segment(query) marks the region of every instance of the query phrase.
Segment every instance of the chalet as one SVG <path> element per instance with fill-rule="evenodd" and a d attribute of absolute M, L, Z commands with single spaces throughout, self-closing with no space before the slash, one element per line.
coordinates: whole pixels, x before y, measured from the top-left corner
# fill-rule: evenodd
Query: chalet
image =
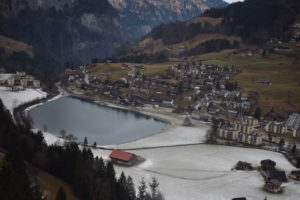
<path fill-rule="evenodd" d="M 272 85 L 271 81 L 269 80 L 261 80 L 257 82 L 259 84 L 264 86 L 268 86 Z"/>
<path fill-rule="evenodd" d="M 129 68 L 129 65 L 124 63 L 123 63 L 120 65 L 124 68 Z"/>
<path fill-rule="evenodd" d="M 289 176 L 289 178 L 300 181 L 300 170 L 295 170 L 294 172 L 293 170 Z"/>
<path fill-rule="evenodd" d="M 136 155 L 132 153 L 126 152 L 119 150 L 113 150 L 111 154 L 109 156 L 112 162 L 115 164 L 123 165 L 127 166 L 131 166 L 135 164 L 137 160 L 137 156 Z"/>
<path fill-rule="evenodd" d="M 135 71 L 129 71 L 128 74 L 129 77 L 135 77 L 136 74 Z"/>
<path fill-rule="evenodd" d="M 263 176 L 266 181 L 269 180 L 278 180 L 282 182 L 286 182 L 287 180 L 287 179 L 286 175 L 284 171 L 272 170 L 265 170 L 267 171 L 263 171 L 261 172 Z"/>
<path fill-rule="evenodd" d="M 270 180 L 266 181 L 266 182 L 264 186 L 265 189 L 270 192 L 277 193 L 281 191 L 282 190 L 281 185 L 282 184 L 279 180 L 274 179 Z"/>
<path fill-rule="evenodd" d="M 244 170 L 248 171 L 253 169 L 252 164 L 245 162 L 240 161 L 236 164 L 235 169 L 238 170 Z"/>
<path fill-rule="evenodd" d="M 270 170 L 274 170 L 276 165 L 276 162 L 273 161 L 269 159 L 265 159 L 267 160 L 263 160 L 259 163 L 261 163 L 261 170 L 265 171 Z"/>
<path fill-rule="evenodd" d="M 248 100 L 249 96 L 250 95 L 246 92 L 245 92 L 241 94 L 241 100 L 244 101 Z"/>
<path fill-rule="evenodd" d="M 163 100 L 161 104 L 162 107 L 169 107 L 173 108 L 174 106 L 174 101 L 172 100 Z"/>

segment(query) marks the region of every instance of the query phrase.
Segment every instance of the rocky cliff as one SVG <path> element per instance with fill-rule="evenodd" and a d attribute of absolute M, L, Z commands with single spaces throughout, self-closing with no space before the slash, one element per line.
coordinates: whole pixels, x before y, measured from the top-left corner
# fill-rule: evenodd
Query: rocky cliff
<path fill-rule="evenodd" d="M 35 47 L 36 50 L 52 56 L 62 61 L 73 60 L 87 61 L 95 57 L 105 57 L 110 55 L 118 45 L 126 41 L 133 41 L 139 38 L 152 29 L 155 25 L 172 21 L 183 20 L 187 20 L 198 15 L 203 11 L 212 6 L 217 7 L 222 7 L 227 5 L 221 0 L 115 0 L 11 0 L 1 0 L 0 5 L 0 34 L 23 41 Z"/>
<path fill-rule="evenodd" d="M 123 27 L 130 39 L 136 39 L 149 32 L 154 26 L 175 21 L 185 21 L 190 19 L 198 15 L 202 12 L 212 7 L 223 7 L 227 5 L 223 0 L 163 0 L 165 1 L 157 0 L 108 0 L 111 5 L 120 12 L 120 20 Z"/>

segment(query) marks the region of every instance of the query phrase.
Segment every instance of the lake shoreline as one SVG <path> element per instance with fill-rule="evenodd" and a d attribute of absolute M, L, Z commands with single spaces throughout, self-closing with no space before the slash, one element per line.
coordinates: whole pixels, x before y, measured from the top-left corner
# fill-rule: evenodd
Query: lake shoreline
<path fill-rule="evenodd" d="M 102 145 L 118 145 L 131 142 L 158 134 L 159 134 L 175 126 L 176 122 L 172 121 L 169 117 L 169 119 L 160 115 L 160 116 L 144 110 L 142 111 L 138 109 L 128 108 L 121 107 L 114 104 L 103 104 L 97 103 L 93 101 L 86 101 L 86 99 L 78 98 L 73 96 L 67 95 L 59 95 L 50 99 L 46 102 L 41 102 L 26 108 L 24 112 L 28 118 L 36 118 L 30 111 L 35 108 L 39 107 L 45 104 L 65 97 L 68 98 L 77 99 L 77 102 L 82 101 L 80 102 L 85 102 L 91 105 L 99 106 L 99 109 L 109 108 L 113 110 L 107 112 L 112 112 L 114 113 L 122 110 L 124 112 L 130 112 L 129 116 L 137 115 L 142 116 L 142 119 L 147 121 L 150 120 L 149 122 L 145 122 L 150 129 L 145 128 L 143 133 L 143 125 L 140 126 L 135 133 L 130 135 L 129 139 L 127 141 L 126 135 L 118 138 L 117 142 L 109 142 L 109 137 L 105 136 L 108 140 L 106 143 L 104 138 Z M 94 141 L 101 143 L 95 138 L 101 138 L 101 135 L 91 133 L 93 134 L 87 134 L 88 138 L 91 142 Z M 82 140 L 84 130 L 78 129 L 78 133 L 71 129 L 70 132 L 75 134 L 80 139 L 78 143 Z M 41 131 L 42 127 L 41 122 L 39 123 L 32 119 L 32 126 L 34 130 L 40 129 Z M 52 133 L 52 135 L 58 136 L 57 130 L 53 131 L 48 131 L 48 133 Z M 126 130 L 130 132 L 135 131 L 129 129 L 124 130 L 126 133 Z M 90 119 L 96 119 L 92 114 Z M 151 125 L 151 123 L 159 123 L 157 127 L 155 124 Z M 131 121 L 135 119 L 130 119 L 132 120 L 128 122 L 136 123 Z M 106 133 L 103 130 L 99 132 Z M 66 100 L 62 100 L 63 103 Z M 54 127 L 52 124 L 50 127 Z M 158 128 L 160 130 L 154 130 Z M 82 111 L 79 112 L 83 113 Z"/>

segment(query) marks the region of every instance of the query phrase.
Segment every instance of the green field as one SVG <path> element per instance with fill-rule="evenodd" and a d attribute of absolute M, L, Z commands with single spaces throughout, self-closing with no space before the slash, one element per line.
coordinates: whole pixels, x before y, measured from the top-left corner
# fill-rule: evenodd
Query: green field
<path fill-rule="evenodd" d="M 94 67 L 93 67 L 91 72 L 101 80 L 103 79 L 103 75 L 102 74 L 106 72 L 111 72 L 111 77 L 109 78 L 113 81 L 115 81 L 120 79 L 123 77 L 127 76 L 128 72 L 132 70 L 128 69 L 123 69 L 121 65 L 123 63 L 99 63 Z M 176 65 L 182 61 L 175 60 L 171 60 L 171 61 L 163 63 L 155 64 L 143 64 L 145 66 L 145 70 L 141 70 L 142 73 L 146 75 L 152 75 L 156 73 L 162 73 L 169 67 L 173 65 Z M 140 65 L 142 64 L 131 63 L 125 63 L 129 65 Z"/>

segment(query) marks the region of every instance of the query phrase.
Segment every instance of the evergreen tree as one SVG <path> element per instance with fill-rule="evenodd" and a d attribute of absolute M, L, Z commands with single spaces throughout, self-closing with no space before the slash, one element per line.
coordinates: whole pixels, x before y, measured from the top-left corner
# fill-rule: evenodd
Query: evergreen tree
<path fill-rule="evenodd" d="M 292 155 L 293 154 L 295 154 L 296 150 L 296 146 L 295 142 L 291 150 Z"/>
<path fill-rule="evenodd" d="M 300 157 L 298 157 L 296 166 L 299 170 L 300 166 Z"/>
<path fill-rule="evenodd" d="M 47 132 L 48 128 L 46 124 L 44 124 L 43 127 L 44 132 Z"/>
<path fill-rule="evenodd" d="M 254 118 L 256 119 L 260 119 L 261 117 L 261 111 L 260 107 L 257 107 L 254 114 Z"/>
<path fill-rule="evenodd" d="M 143 177 L 138 188 L 138 195 L 137 200 L 146 200 L 147 190 L 146 192 L 147 188 L 146 184 Z"/>
<path fill-rule="evenodd" d="M 106 173 L 106 168 L 103 160 L 101 156 L 99 160 L 97 156 L 96 163 L 96 171 L 97 175 L 101 176 L 99 177 L 104 177 Z"/>
<path fill-rule="evenodd" d="M 36 187 L 30 187 L 30 183 L 21 154 L 17 148 L 8 152 L 6 159 L 0 168 L 0 194 L 1 200 L 40 200 L 41 198 L 40 194 L 37 191 Z"/>
<path fill-rule="evenodd" d="M 284 146 L 285 142 L 285 140 L 281 138 L 279 142 L 279 146 L 280 148 Z"/>
<path fill-rule="evenodd" d="M 221 88 L 220 87 L 220 83 L 218 81 L 216 84 L 216 90 L 220 90 Z"/>
<path fill-rule="evenodd" d="M 212 124 L 211 128 L 207 131 L 206 136 L 208 142 L 213 142 L 215 141 L 217 137 L 218 125 L 219 121 L 213 118 L 212 120 Z"/>
<path fill-rule="evenodd" d="M 66 194 L 63 188 L 61 187 L 59 187 L 59 189 L 56 195 L 56 200 L 67 200 Z"/>
<path fill-rule="evenodd" d="M 118 199 L 127 200 L 129 199 L 127 193 L 126 189 L 127 185 L 127 181 L 126 177 L 123 172 L 122 172 L 117 182 L 117 191 Z"/>
<path fill-rule="evenodd" d="M 109 161 L 106 166 L 106 176 L 110 178 L 115 181 L 116 177 L 114 176 L 116 175 L 113 165 L 111 161 Z"/>
<path fill-rule="evenodd" d="M 136 193 L 134 184 L 132 178 L 129 176 L 127 179 L 127 184 L 126 189 L 128 194 L 129 200 L 135 200 L 136 198 Z"/>
<path fill-rule="evenodd" d="M 154 177 L 153 176 L 152 180 L 151 184 L 150 182 L 149 185 L 151 192 L 151 198 L 154 199 L 157 197 L 158 189 L 159 184 L 156 178 Z"/>
<path fill-rule="evenodd" d="M 178 95 L 182 95 L 183 91 L 183 85 L 182 81 L 180 81 L 177 87 L 177 93 Z"/>
<path fill-rule="evenodd" d="M 83 145 L 86 146 L 88 145 L 88 141 L 86 136 L 84 139 Z"/>

